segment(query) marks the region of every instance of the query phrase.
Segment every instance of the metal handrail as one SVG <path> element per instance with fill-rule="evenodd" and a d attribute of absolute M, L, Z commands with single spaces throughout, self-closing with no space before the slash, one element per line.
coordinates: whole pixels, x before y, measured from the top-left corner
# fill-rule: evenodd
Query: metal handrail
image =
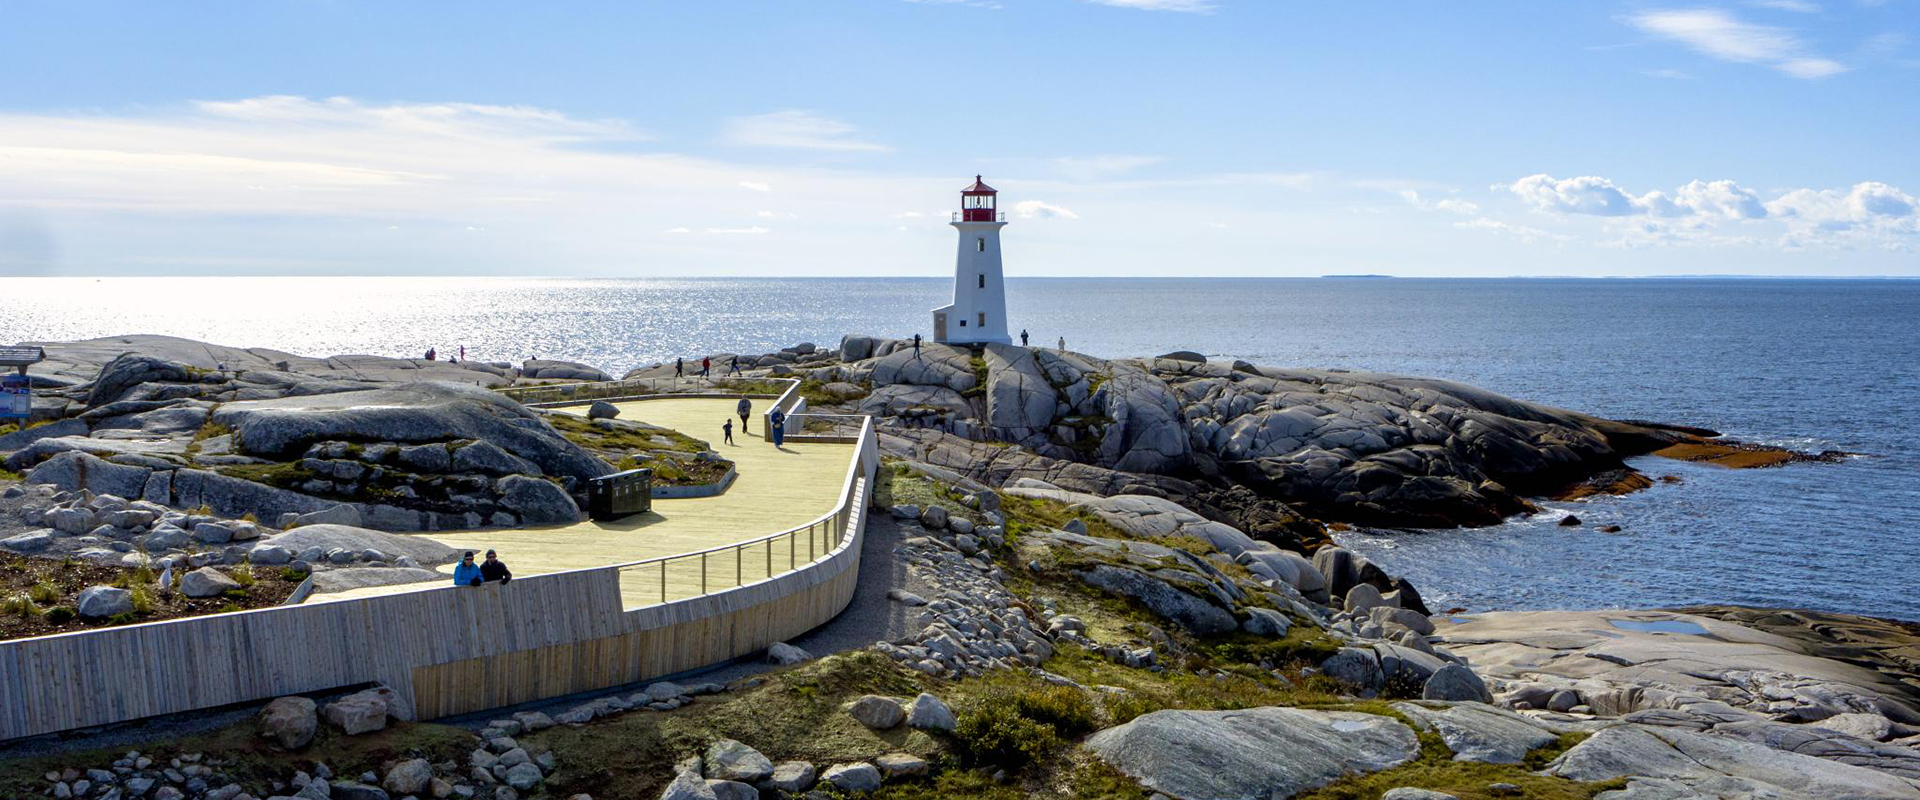
<path fill-rule="evenodd" d="M 862 455 L 861 448 L 855 446 L 849 467 L 849 477 L 834 509 L 808 523 L 753 540 L 701 550 L 637 561 L 591 568 L 596 569 L 611 567 L 621 569 L 649 564 L 659 561 L 736 549 L 796 533 L 840 515 L 847 510 L 847 504 L 861 476 L 860 461 Z M 858 437 L 863 440 L 872 432 L 872 418 L 867 416 Z"/>

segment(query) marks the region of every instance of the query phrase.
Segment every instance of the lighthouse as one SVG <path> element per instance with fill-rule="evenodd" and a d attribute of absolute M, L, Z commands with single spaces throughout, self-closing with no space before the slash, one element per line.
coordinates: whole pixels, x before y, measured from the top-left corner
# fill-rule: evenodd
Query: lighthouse
<path fill-rule="evenodd" d="M 1007 224 L 1003 213 L 997 211 L 997 192 L 977 175 L 975 182 L 961 191 L 961 210 L 955 213 L 950 224 L 959 232 L 952 303 L 933 310 L 934 342 L 954 344 L 1010 343 L 1006 321 L 1006 307 L 999 231 Z"/>

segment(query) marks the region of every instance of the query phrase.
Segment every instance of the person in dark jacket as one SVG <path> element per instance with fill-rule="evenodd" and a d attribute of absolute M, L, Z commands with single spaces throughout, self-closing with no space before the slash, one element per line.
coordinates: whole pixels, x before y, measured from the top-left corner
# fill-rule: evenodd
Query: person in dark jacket
<path fill-rule="evenodd" d="M 769 416 L 767 432 L 773 443 L 777 448 L 784 445 L 784 429 L 786 421 L 786 415 L 776 408 Z"/>
<path fill-rule="evenodd" d="M 751 412 L 752 405 L 750 399 L 742 397 L 737 404 L 736 408 L 736 412 L 740 419 L 740 430 L 742 435 L 745 436 L 748 430 L 748 419 Z"/>
<path fill-rule="evenodd" d="M 733 427 L 732 420 L 728 419 L 723 424 L 723 432 L 724 438 L 723 443 L 730 445 L 734 444 L 733 439 Z M 744 420 L 742 426 L 744 430 Z"/>
<path fill-rule="evenodd" d="M 512 575 L 505 564 L 497 558 L 495 551 L 489 550 L 486 554 L 485 561 L 480 564 L 480 573 L 484 582 L 498 582 L 504 584 L 511 580 Z"/>
<path fill-rule="evenodd" d="M 700 376 L 704 378 L 709 376 L 711 367 L 711 357 L 702 357 Z"/>
<path fill-rule="evenodd" d="M 469 551 L 464 554 L 460 563 L 455 566 L 453 579 L 456 586 L 477 586 L 483 581 L 481 569 L 474 561 L 474 553 Z"/>
<path fill-rule="evenodd" d="M 675 375 L 676 379 L 684 377 L 684 358 L 676 358 L 675 368 L 676 370 Z"/>

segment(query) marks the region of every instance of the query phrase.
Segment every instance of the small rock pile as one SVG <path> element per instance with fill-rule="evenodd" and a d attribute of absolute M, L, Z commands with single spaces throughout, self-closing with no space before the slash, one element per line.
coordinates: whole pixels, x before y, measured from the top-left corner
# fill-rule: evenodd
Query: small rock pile
<path fill-rule="evenodd" d="M 952 524 L 966 520 L 942 514 L 931 515 L 942 524 L 936 527 L 920 509 L 904 506 L 893 509 L 894 517 L 904 520 L 903 540 L 894 552 L 906 562 L 909 573 L 940 590 L 932 600 L 898 589 L 888 595 L 895 602 L 925 609 L 916 616 L 922 630 L 898 641 L 876 643 L 872 648 L 921 672 L 933 675 L 975 676 L 991 668 L 1024 668 L 1038 665 L 1052 655 L 1053 645 L 1022 602 L 1002 585 L 1003 574 L 985 549 L 1004 547 L 1004 537 L 996 511 L 985 514 L 994 524 L 979 528 Z"/>
<path fill-rule="evenodd" d="M 676 765 L 676 778 L 663 792 L 660 800 L 759 800 L 763 798 L 825 798 L 829 790 L 843 795 L 876 791 L 888 780 L 923 774 L 929 770 L 928 760 L 906 752 L 888 753 L 869 760 L 835 763 L 819 769 L 808 761 L 775 762 L 748 745 L 730 738 L 714 742 L 705 752 L 688 757 Z M 956 721 L 947 705 L 932 695 L 922 693 L 906 708 L 895 699 L 869 695 L 850 703 L 847 711 L 869 728 L 888 731 L 903 724 L 932 733 L 951 733 Z"/>
<path fill-rule="evenodd" d="M 24 554 L 60 554 L 111 566 L 185 566 L 196 568 L 210 564 L 237 563 L 248 559 L 260 538 L 278 532 L 247 520 L 222 519 L 211 515 L 184 512 L 144 499 L 131 499 L 87 490 L 61 491 L 50 485 L 23 486 L 17 497 L 27 497 L 26 519 L 31 524 L 45 525 L 43 529 L 0 540 L 0 547 Z"/>
<path fill-rule="evenodd" d="M 544 780 L 557 766 L 552 752 L 530 754 L 507 738 L 475 750 L 470 759 L 471 769 L 462 777 L 459 765 L 451 761 L 432 763 L 422 757 L 402 760 L 383 766 L 384 773 L 369 771 L 353 778 L 338 775 L 322 760 L 284 780 L 275 779 L 262 786 L 248 787 L 225 771 L 235 762 L 214 755 L 194 752 L 162 758 L 131 750 L 105 768 L 69 768 L 45 773 L 46 796 L 62 800 L 262 800 L 437 800 L 458 799 L 512 800 L 540 794 Z M 592 800 L 588 795 L 574 795 L 568 800 Z M 307 715 L 312 716 L 312 701 L 306 699 Z M 509 746 L 504 751 L 494 751 L 496 743 Z M 282 698 L 279 702 L 306 698 Z"/>

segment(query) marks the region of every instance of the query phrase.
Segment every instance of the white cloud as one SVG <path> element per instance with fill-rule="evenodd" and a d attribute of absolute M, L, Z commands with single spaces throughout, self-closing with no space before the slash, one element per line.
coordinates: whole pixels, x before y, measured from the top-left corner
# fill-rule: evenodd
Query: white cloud
<path fill-rule="evenodd" d="M 1018 217 L 1025 218 L 1039 218 L 1043 219 L 1052 218 L 1079 219 L 1080 215 L 1070 209 L 1038 200 L 1023 200 L 1013 204 L 1013 209 Z"/>
<path fill-rule="evenodd" d="M 1418 191 L 1414 189 L 1403 189 L 1398 192 L 1399 196 L 1415 207 L 1424 210 L 1441 211 L 1470 216 L 1478 213 L 1480 209 L 1477 204 L 1468 201 L 1455 198 L 1445 198 L 1435 201 L 1421 197 Z"/>
<path fill-rule="evenodd" d="M 886 146 L 854 138 L 859 129 L 850 124 L 806 110 L 784 110 L 764 114 L 732 118 L 723 128 L 723 139 L 732 144 L 759 147 L 790 148 L 835 151 L 886 151 Z"/>
<path fill-rule="evenodd" d="M 1679 80 L 1693 80 L 1695 76 L 1681 70 L 1673 69 L 1667 69 L 1659 69 L 1643 70 L 1641 74 L 1653 78 Z"/>
<path fill-rule="evenodd" d="M 1637 205 L 1634 199 L 1605 178 L 1586 176 L 1559 180 L 1545 174 L 1538 174 L 1522 178 L 1509 185 L 1494 187 L 1507 189 L 1535 208 L 1550 212 L 1607 216 L 1621 216 L 1640 213 L 1643 209 Z"/>
<path fill-rule="evenodd" d="M 770 229 L 760 226 L 753 226 L 749 227 L 707 227 L 704 232 L 711 235 L 761 235 L 771 233 Z"/>
<path fill-rule="evenodd" d="M 691 229 L 683 226 L 679 226 L 664 230 L 663 233 L 676 235 L 689 234 L 691 233 Z"/>
<path fill-rule="evenodd" d="M 1083 0 L 1094 4 L 1141 10 L 1199 13 L 1210 13 L 1215 7 L 1212 0 Z"/>
<path fill-rule="evenodd" d="M 1678 10 L 1650 10 L 1627 17 L 1629 23 L 1650 34 L 1679 43 L 1714 58 L 1731 62 L 1765 64 L 1792 76 L 1807 79 L 1827 77 L 1846 70 L 1846 66 L 1830 59 L 1808 54 L 1804 43 L 1791 31 L 1777 27 L 1748 23 L 1723 10 L 1702 8 Z"/>
<path fill-rule="evenodd" d="M 1797 13 L 1817 13 L 1821 10 L 1818 5 L 1804 0 L 1754 0 L 1753 5 L 1764 8 Z"/>
<path fill-rule="evenodd" d="M 772 192 L 771 185 L 765 182 L 759 181 L 742 181 L 737 184 L 743 188 L 758 192 Z"/>
<path fill-rule="evenodd" d="M 1162 161 L 1160 157 L 1133 155 L 1094 155 L 1078 157 L 1064 157 L 1053 159 L 1053 163 L 1069 178 L 1085 181 L 1094 180 L 1132 171 Z"/>
<path fill-rule="evenodd" d="M 1592 216 L 1619 220 L 1611 228 L 1621 246 L 1757 244 L 1759 228 L 1744 227 L 1731 234 L 1720 228 L 1725 224 L 1773 223 L 1784 234 L 1779 243 L 1796 247 L 1812 244 L 1905 248 L 1905 237 L 1920 234 L 1920 200 L 1889 184 L 1865 181 L 1846 189 L 1792 189 L 1767 202 L 1756 192 L 1730 180 L 1692 181 L 1669 193 L 1657 190 L 1634 196 L 1605 178 L 1589 176 L 1559 180 L 1541 173 L 1493 188 L 1508 190 L 1536 210 L 1562 217 Z"/>

